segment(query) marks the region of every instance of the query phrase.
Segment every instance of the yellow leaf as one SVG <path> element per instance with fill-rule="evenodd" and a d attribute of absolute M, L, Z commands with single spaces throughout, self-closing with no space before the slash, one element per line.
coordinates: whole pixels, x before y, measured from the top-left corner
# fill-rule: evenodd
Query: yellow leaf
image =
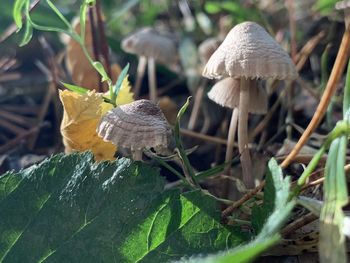
<path fill-rule="evenodd" d="M 131 86 L 128 80 L 128 74 L 124 79 L 121 86 L 120 90 L 116 99 L 116 104 L 118 105 L 122 105 L 130 103 L 134 101 L 133 97 L 133 93 L 129 90 L 131 90 Z"/>
<path fill-rule="evenodd" d="M 96 93 L 94 91 L 90 91 L 86 94 L 82 95 L 66 90 L 64 91 L 60 91 L 60 98 L 64 108 L 64 114 L 61 125 L 61 132 L 66 153 L 70 153 L 74 151 L 82 151 L 91 150 L 94 154 L 96 161 L 107 160 L 113 160 L 116 150 L 116 146 L 108 142 L 104 142 L 96 133 L 96 128 L 100 120 L 102 112 L 102 105 L 103 101 L 102 94 Z"/>
<path fill-rule="evenodd" d="M 103 101 L 103 94 L 90 91 L 83 95 L 70 91 L 66 90 L 64 91 L 60 91 L 60 97 L 64 110 L 64 114 L 61 125 L 61 132 L 66 153 L 70 153 L 74 151 L 82 151 L 91 150 L 94 154 L 96 161 L 109 160 L 113 160 L 116 150 L 116 146 L 111 143 L 103 141 L 97 134 L 96 130 L 101 118 L 105 113 L 113 108 L 112 105 Z M 133 94 L 130 92 L 131 88 L 130 84 L 126 77 L 123 81 L 122 85 L 116 100 L 117 104 L 120 105 L 129 103 L 133 101 Z M 105 97 L 109 96 L 106 92 Z"/>

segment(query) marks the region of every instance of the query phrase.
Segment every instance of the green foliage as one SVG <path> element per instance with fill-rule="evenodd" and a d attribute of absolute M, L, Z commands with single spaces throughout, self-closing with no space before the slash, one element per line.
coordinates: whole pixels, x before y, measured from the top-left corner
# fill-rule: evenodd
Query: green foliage
<path fill-rule="evenodd" d="M 265 210 L 269 211 L 271 207 L 271 202 L 273 199 L 273 208 L 270 212 L 269 216 L 265 220 L 260 232 L 253 241 L 243 246 L 224 252 L 206 257 L 196 257 L 186 260 L 178 261 L 182 263 L 193 263 L 197 262 L 204 263 L 228 263 L 233 262 L 237 263 L 250 262 L 264 251 L 278 242 L 280 238 L 278 233 L 290 214 L 295 205 L 295 201 L 289 199 L 290 193 L 290 177 L 283 178 L 282 170 L 274 159 L 270 159 L 268 166 L 268 175 L 270 178 L 266 183 L 267 192 L 268 197 L 264 198 L 268 202 L 264 204 L 263 217 L 267 213 Z"/>
<path fill-rule="evenodd" d="M 56 155 L 38 165 L 17 173 L 9 172 L 1 177 L 0 182 L 0 258 L 0 262 L 165 262 L 178 259 L 182 256 L 190 256 L 197 253 L 212 253 L 242 244 L 248 237 L 238 229 L 225 227 L 219 223 L 220 215 L 216 201 L 198 191 L 181 194 L 178 190 L 164 191 L 164 181 L 155 169 L 139 162 L 132 162 L 128 159 L 123 158 L 113 162 L 94 163 L 90 153 L 67 155 Z"/>
<path fill-rule="evenodd" d="M 315 3 L 314 8 L 314 9 L 320 12 L 324 15 L 328 15 L 331 14 L 334 10 L 335 4 L 340 0 L 319 0 Z"/>
<path fill-rule="evenodd" d="M 279 240 L 279 236 L 275 235 L 263 241 L 258 241 L 260 242 L 255 241 L 248 244 L 244 246 L 239 247 L 229 252 L 221 252 L 216 255 L 212 255 L 207 257 L 200 256 L 198 257 L 194 257 L 189 259 L 177 261 L 177 263 L 230 263 L 234 262 L 237 263 L 241 263 L 252 262 L 252 260 L 264 251 L 273 245 Z"/>
<path fill-rule="evenodd" d="M 121 87 L 124 80 L 127 75 L 129 68 L 129 62 L 123 69 L 118 77 L 117 81 L 116 82 L 113 86 L 111 90 L 111 101 L 115 102 Z"/>
<path fill-rule="evenodd" d="M 320 235 L 319 246 L 320 248 L 319 253 L 323 262 L 347 262 L 347 255 L 345 245 L 345 237 L 342 232 L 343 226 L 343 222 L 345 218 L 342 208 L 344 206 L 348 203 L 348 199 L 347 186 L 344 168 L 345 162 L 347 140 L 347 136 L 344 135 L 334 140 L 330 147 L 326 164 L 324 188 L 324 204 L 321 210 L 320 221 Z"/>
<path fill-rule="evenodd" d="M 259 20 L 259 15 L 258 12 L 260 11 L 255 8 L 248 9 L 244 7 L 240 1 L 206 1 L 204 7 L 206 12 L 210 14 L 216 14 L 224 11 L 230 13 L 233 17 L 237 23 L 249 20 Z"/>
<path fill-rule="evenodd" d="M 347 255 L 345 245 L 345 236 L 343 232 L 343 227 L 345 216 L 342 208 L 348 204 L 348 195 L 346 175 L 344 170 L 347 144 L 348 140 L 348 134 L 343 134 L 343 135 L 333 140 L 330 147 L 325 169 L 324 196 L 324 204 L 321 210 L 320 221 L 320 239 L 319 243 L 321 259 L 325 262 L 347 262 Z M 350 60 L 349 62 L 347 76 L 344 92 L 343 108 L 344 122 L 349 124 L 350 100 Z"/>
<path fill-rule="evenodd" d="M 85 88 L 78 86 L 61 82 L 64 87 L 65 87 L 71 91 L 75 92 L 79 94 L 86 94 L 89 90 Z"/>
<path fill-rule="evenodd" d="M 13 11 L 13 18 L 19 30 L 21 29 L 23 24 L 22 21 L 22 11 L 26 3 L 26 0 L 16 0 L 14 4 Z"/>

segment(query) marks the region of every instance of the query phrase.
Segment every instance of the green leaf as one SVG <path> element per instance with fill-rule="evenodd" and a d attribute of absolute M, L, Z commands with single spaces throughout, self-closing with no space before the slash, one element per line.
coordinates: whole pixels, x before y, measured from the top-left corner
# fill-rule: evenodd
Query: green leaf
<path fill-rule="evenodd" d="M 350 121 L 350 60 L 349 60 L 346 77 L 346 81 L 344 91 L 343 109 L 343 119 L 349 121 Z"/>
<path fill-rule="evenodd" d="M 256 232 L 259 233 L 263 227 L 266 221 L 269 216 L 273 211 L 275 206 L 276 196 L 277 190 L 281 188 L 281 184 L 283 183 L 282 176 L 282 172 L 280 167 L 276 163 L 271 160 L 268 166 L 266 176 L 266 185 L 264 189 L 264 193 L 263 204 L 262 206 L 254 206 L 252 210 L 252 225 Z"/>
<path fill-rule="evenodd" d="M 221 4 L 218 2 L 217 2 L 210 1 L 206 2 L 204 7 L 206 12 L 210 14 L 216 14 L 220 12 L 221 10 Z"/>
<path fill-rule="evenodd" d="M 33 34 L 33 28 L 31 23 L 29 19 L 27 19 L 25 23 L 25 32 L 22 39 L 20 44 L 18 45 L 22 47 L 23 46 L 29 43 L 32 38 Z"/>
<path fill-rule="evenodd" d="M 61 82 L 62 85 L 68 89 L 79 94 L 86 94 L 89 90 L 85 88 L 78 86 Z"/>
<path fill-rule="evenodd" d="M 346 153 L 347 140 L 347 136 L 345 135 L 333 140 L 330 147 L 326 164 L 325 172 L 324 191 L 324 204 L 321 210 L 320 221 L 320 226 L 319 253 L 322 262 L 348 262 L 345 244 L 345 237 L 343 231 L 343 224 L 345 217 L 344 213 L 342 209 L 348 202 L 348 195 L 346 178 L 344 169 Z"/>
<path fill-rule="evenodd" d="M 108 75 L 105 70 L 103 65 L 100 62 L 96 61 L 94 63 L 93 61 L 93 66 L 99 73 L 102 77 L 102 82 L 110 80 L 110 77 L 109 79 Z"/>
<path fill-rule="evenodd" d="M 191 259 L 183 260 L 178 261 L 178 263 L 233 263 L 231 262 L 238 263 L 243 263 L 250 262 L 254 259 L 260 254 L 278 242 L 280 237 L 279 238 L 278 234 L 266 239 L 267 240 L 257 242 L 257 241 L 252 242 L 244 246 L 239 247 L 228 252 L 222 252 L 217 255 L 213 255 L 206 257 L 201 256 L 192 258 Z"/>
<path fill-rule="evenodd" d="M 179 190 L 164 191 L 164 180 L 159 175 L 157 170 L 145 164 L 122 158 L 114 162 L 94 163 L 92 153 L 66 155 L 60 154 L 52 157 L 35 166 L 17 173 L 12 171 L 0 177 L 0 262 L 151 262 L 165 262 L 179 259 L 183 256 L 190 256 L 196 253 L 212 253 L 237 246 L 246 241 L 250 237 L 238 228 L 224 227 L 219 223 L 220 215 L 217 202 L 199 191 L 195 191 L 182 194 Z"/>
<path fill-rule="evenodd" d="M 28 0 L 16 0 L 14 4 L 13 11 L 12 16 L 13 14 L 13 18 L 19 30 L 21 29 L 23 25 L 22 18 L 22 12 L 25 5 Z"/>
<path fill-rule="evenodd" d="M 129 63 L 127 63 L 127 64 L 123 69 L 118 77 L 118 78 L 115 84 L 112 88 L 112 92 L 111 101 L 115 102 L 121 87 L 124 80 L 127 75 L 129 68 Z"/>
<path fill-rule="evenodd" d="M 273 210 L 264 223 L 264 225 L 259 233 L 254 240 L 243 246 L 233 249 L 227 251 L 223 251 L 215 255 L 211 255 L 207 257 L 203 257 L 193 258 L 189 260 L 186 259 L 178 262 L 185 263 L 192 263 L 196 262 L 201 263 L 228 263 L 233 262 L 237 263 L 246 262 L 250 262 L 256 258 L 260 254 L 275 244 L 280 240 L 280 236 L 278 233 L 288 218 L 295 204 L 295 200 L 289 201 L 290 191 L 290 177 L 284 178 L 281 169 L 275 160 L 271 159 L 269 162 L 268 167 L 271 180 L 266 182 L 266 187 L 273 183 L 273 189 L 275 189 L 274 206 Z M 267 199 L 270 200 L 271 196 Z"/>
<path fill-rule="evenodd" d="M 335 5 L 339 0 L 319 0 L 314 4 L 313 9 L 319 12 L 324 15 L 329 15 L 334 11 Z"/>

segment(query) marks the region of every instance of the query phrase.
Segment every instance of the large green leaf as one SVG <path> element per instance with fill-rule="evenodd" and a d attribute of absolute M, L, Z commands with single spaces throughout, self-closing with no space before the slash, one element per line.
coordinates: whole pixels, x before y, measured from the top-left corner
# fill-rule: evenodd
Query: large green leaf
<path fill-rule="evenodd" d="M 127 159 L 123 158 L 113 162 L 94 163 L 91 153 L 67 155 L 56 155 L 38 165 L 18 173 L 10 172 L 0 177 L 0 262 L 161 262 L 165 262 L 198 253 L 210 253 L 239 245 L 247 239 L 235 229 L 226 228 L 219 223 L 219 212 L 215 201 L 197 191 L 181 194 L 178 190 L 164 191 L 164 181 L 159 175 L 157 170 L 139 162 L 134 163 Z"/>
<path fill-rule="evenodd" d="M 227 251 L 223 251 L 216 254 L 205 257 L 195 257 L 188 259 L 180 260 L 181 263 L 232 263 L 230 262 L 241 263 L 250 262 L 256 258 L 260 254 L 278 242 L 281 236 L 278 233 L 290 214 L 295 204 L 295 200 L 289 200 L 290 192 L 290 177 L 283 178 L 282 170 L 274 159 L 270 159 L 268 166 L 268 175 L 270 179 L 266 181 L 266 187 L 271 197 L 264 199 L 267 200 L 273 200 L 273 209 L 264 222 L 264 224 L 256 238 L 247 244 Z"/>
<path fill-rule="evenodd" d="M 269 163 L 267 170 L 266 177 L 266 185 L 264 189 L 264 193 L 263 204 L 262 206 L 254 206 L 252 210 L 252 225 L 256 232 L 259 233 L 265 224 L 267 219 L 280 203 L 281 202 L 276 202 L 276 195 L 280 194 L 284 195 L 284 202 L 286 202 L 286 198 L 288 198 L 288 191 L 285 187 L 289 188 L 288 183 L 285 183 L 288 179 L 283 179 L 282 170 L 278 165 L 275 160 L 272 159 Z"/>

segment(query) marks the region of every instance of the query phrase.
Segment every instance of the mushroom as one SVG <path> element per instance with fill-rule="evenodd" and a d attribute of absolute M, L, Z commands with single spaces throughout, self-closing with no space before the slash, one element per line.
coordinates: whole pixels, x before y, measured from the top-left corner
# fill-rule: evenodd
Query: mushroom
<path fill-rule="evenodd" d="M 249 150 L 247 147 L 248 141 L 248 108 L 250 97 L 249 92 L 249 88 L 253 80 L 258 78 L 265 79 L 271 78 L 276 79 L 295 79 L 297 75 L 296 69 L 289 56 L 275 40 L 259 25 L 253 22 L 245 22 L 235 26 L 228 34 L 223 42 L 211 57 L 205 67 L 202 74 L 208 78 L 220 78 L 225 77 L 240 78 L 239 110 L 238 133 L 238 141 L 243 173 L 243 180 L 247 187 L 254 187 L 254 182 L 251 171 L 251 160 Z"/>
<path fill-rule="evenodd" d="M 221 42 L 219 39 L 213 37 L 205 40 L 199 45 L 198 50 L 199 57 L 202 65 L 204 66 L 208 61 L 211 56 L 219 46 Z M 195 98 L 193 107 L 190 118 L 188 124 L 188 128 L 189 130 L 193 130 L 195 128 L 197 119 L 198 119 L 198 116 L 201 106 L 202 99 L 203 97 L 206 84 L 207 84 L 206 81 L 201 81 L 201 82 L 195 94 Z M 209 118 L 204 114 L 205 118 L 202 132 L 204 132 L 205 133 L 208 128 L 210 124 Z"/>
<path fill-rule="evenodd" d="M 148 100 L 138 100 L 131 103 L 120 106 L 109 111 L 102 119 L 97 129 L 98 135 L 106 141 L 109 141 L 118 146 L 125 148 L 130 149 L 133 155 L 133 160 L 142 160 L 142 150 L 152 148 L 156 151 L 161 150 L 167 147 L 170 140 L 171 130 L 160 108 L 155 104 Z"/>
<path fill-rule="evenodd" d="M 142 29 L 131 35 L 127 37 L 123 40 L 121 45 L 123 50 L 126 52 L 140 56 L 137 70 L 137 74 L 134 92 L 136 98 L 138 96 L 140 91 L 142 79 L 145 71 L 146 63 L 147 61 L 148 65 L 148 75 L 150 91 L 150 100 L 156 103 L 157 99 L 157 87 L 155 67 L 155 61 L 166 64 L 170 64 L 174 62 L 176 58 L 176 47 L 172 40 L 168 37 L 162 35 L 154 29 L 148 27 Z"/>
<path fill-rule="evenodd" d="M 208 94 L 209 98 L 221 106 L 230 108 L 233 110 L 231 118 L 228 136 L 228 141 L 226 150 L 225 161 L 227 163 L 231 161 L 233 156 L 233 151 L 235 135 L 237 124 L 239 110 L 238 109 L 239 105 L 240 83 L 240 79 L 226 78 L 221 80 L 214 85 Z M 267 111 L 267 106 L 268 100 L 266 91 L 259 85 L 260 83 L 255 79 L 252 84 L 249 88 L 249 92 L 251 99 L 249 100 L 248 111 L 249 113 L 258 114 L 265 114 Z M 225 170 L 226 173 L 230 174 L 230 169 L 231 165 L 228 164 Z"/>

